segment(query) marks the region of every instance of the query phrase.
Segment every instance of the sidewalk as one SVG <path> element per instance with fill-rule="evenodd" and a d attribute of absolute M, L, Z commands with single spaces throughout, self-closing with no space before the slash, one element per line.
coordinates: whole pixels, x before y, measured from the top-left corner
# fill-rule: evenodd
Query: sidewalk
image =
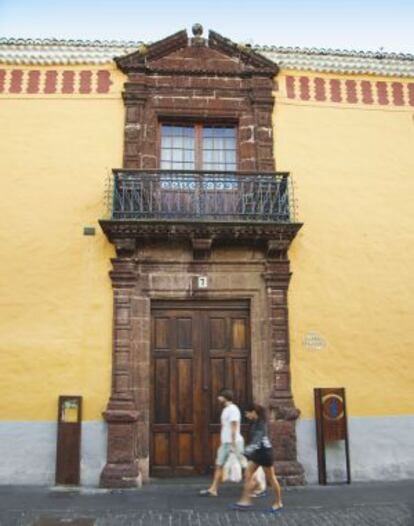
<path fill-rule="evenodd" d="M 405 481 L 382 483 L 355 483 L 349 486 L 312 486 L 284 489 L 284 510 L 276 515 L 265 512 L 272 503 L 271 497 L 256 500 L 255 511 L 235 512 L 228 507 L 240 496 L 241 485 L 224 484 L 219 498 L 198 497 L 198 491 L 206 486 L 208 479 L 176 479 L 163 481 L 158 480 L 138 490 L 106 490 L 87 488 L 72 489 L 19 486 L 0 486 L 0 526 L 165 526 L 228 526 L 232 525 L 251 526 L 271 525 L 294 526 L 414 526 L 414 481 Z"/>

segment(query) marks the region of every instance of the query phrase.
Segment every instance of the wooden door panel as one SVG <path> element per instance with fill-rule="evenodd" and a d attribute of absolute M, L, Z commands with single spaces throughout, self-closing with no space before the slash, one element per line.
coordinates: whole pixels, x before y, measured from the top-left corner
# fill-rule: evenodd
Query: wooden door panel
<path fill-rule="evenodd" d="M 233 358 L 231 364 L 231 368 L 232 388 L 236 403 L 240 408 L 242 412 L 246 407 L 249 401 L 249 375 L 248 358 Z"/>
<path fill-rule="evenodd" d="M 166 317 L 158 317 L 153 320 L 153 343 L 154 349 L 169 349 L 169 344 L 168 340 L 170 332 L 169 329 L 169 324 L 170 320 Z"/>
<path fill-rule="evenodd" d="M 170 438 L 169 433 L 165 433 L 155 432 L 153 436 L 153 457 L 152 461 L 154 466 L 169 468 L 170 464 Z"/>
<path fill-rule="evenodd" d="M 170 423 L 170 364 L 169 358 L 155 358 L 154 363 L 154 423 Z"/>
<path fill-rule="evenodd" d="M 248 320 L 245 318 L 231 318 L 231 348 L 239 350 L 248 350 Z"/>
<path fill-rule="evenodd" d="M 221 351 L 225 350 L 226 346 L 226 321 L 225 317 L 215 317 L 209 316 L 209 329 L 208 333 L 209 337 L 209 344 L 208 348 L 210 352 L 214 350 Z"/>
<path fill-rule="evenodd" d="M 193 349 L 193 321 L 191 317 L 180 317 L 176 318 L 177 330 L 177 346 L 176 344 L 177 349 Z"/>
<path fill-rule="evenodd" d="M 176 408 L 177 412 L 176 419 L 176 424 L 193 424 L 194 420 L 193 415 L 193 389 L 194 385 L 193 370 L 193 362 L 192 358 L 178 358 L 176 362 L 177 368 L 177 379 L 176 383 L 177 389 L 177 401 Z"/>
<path fill-rule="evenodd" d="M 177 464 L 182 467 L 182 466 L 186 466 L 190 468 L 194 465 L 194 443 L 193 432 L 189 433 L 180 433 L 178 440 L 178 460 Z"/>

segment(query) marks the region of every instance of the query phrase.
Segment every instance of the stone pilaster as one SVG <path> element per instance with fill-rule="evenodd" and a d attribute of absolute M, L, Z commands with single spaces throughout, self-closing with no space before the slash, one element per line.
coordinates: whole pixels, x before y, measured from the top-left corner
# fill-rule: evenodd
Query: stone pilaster
<path fill-rule="evenodd" d="M 300 413 L 294 404 L 291 387 L 288 311 L 288 288 L 291 275 L 289 261 L 287 257 L 287 246 L 279 242 L 270 241 L 268 245 L 268 258 L 264 277 L 266 285 L 268 308 L 269 333 L 272 361 L 272 386 L 269 401 L 269 431 L 273 445 L 276 459 L 275 468 L 278 475 L 287 485 L 299 485 L 304 484 L 304 469 L 297 460 L 297 453 L 295 423 Z"/>
<path fill-rule="evenodd" d="M 118 256 L 112 260 L 113 269 L 110 273 L 114 293 L 113 312 L 113 355 L 111 395 L 106 410 L 103 414 L 108 426 L 107 463 L 102 472 L 100 482 L 102 487 L 134 487 L 140 484 L 140 475 L 136 456 L 136 424 L 139 414 L 136 408 L 132 394 L 131 362 L 131 294 L 136 282 L 133 262 L 129 253 L 133 248 L 127 239 L 115 244 Z"/>

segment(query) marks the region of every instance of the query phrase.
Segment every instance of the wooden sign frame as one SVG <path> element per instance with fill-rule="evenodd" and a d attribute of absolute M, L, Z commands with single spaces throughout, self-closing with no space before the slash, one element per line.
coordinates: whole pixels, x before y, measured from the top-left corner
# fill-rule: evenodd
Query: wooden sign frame
<path fill-rule="evenodd" d="M 79 485 L 80 481 L 81 434 L 82 410 L 82 396 L 75 396 L 61 395 L 58 401 L 58 425 L 57 438 L 55 483 L 61 485 Z"/>
<path fill-rule="evenodd" d="M 323 485 L 327 485 L 326 459 L 326 442 L 335 441 L 345 441 L 345 448 L 347 479 L 345 483 L 351 484 L 350 461 L 348 432 L 345 388 L 314 388 L 315 415 L 317 442 L 318 472 L 319 484 Z"/>

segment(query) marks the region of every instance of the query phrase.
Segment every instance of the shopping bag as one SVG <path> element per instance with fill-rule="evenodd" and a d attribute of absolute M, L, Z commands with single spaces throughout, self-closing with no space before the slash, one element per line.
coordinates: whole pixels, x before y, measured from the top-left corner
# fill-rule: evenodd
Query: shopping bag
<path fill-rule="evenodd" d="M 266 476 L 264 471 L 262 467 L 260 465 L 257 470 L 255 472 L 253 476 L 254 479 L 257 483 L 259 487 L 258 491 L 263 493 L 266 489 Z"/>
<path fill-rule="evenodd" d="M 226 462 L 223 467 L 223 481 L 240 482 L 242 479 L 242 468 L 239 460 L 237 456 L 234 452 L 231 452 Z"/>

